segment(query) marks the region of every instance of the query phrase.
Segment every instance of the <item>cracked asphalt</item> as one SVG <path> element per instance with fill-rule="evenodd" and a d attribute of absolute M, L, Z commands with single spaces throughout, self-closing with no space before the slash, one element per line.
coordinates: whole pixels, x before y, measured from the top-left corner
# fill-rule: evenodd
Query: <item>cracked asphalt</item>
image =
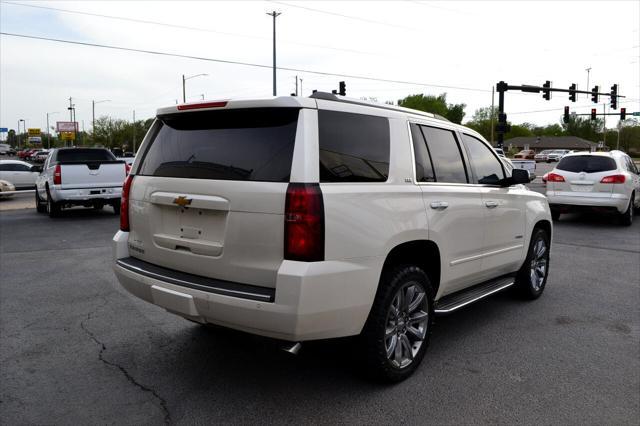
<path fill-rule="evenodd" d="M 55 221 L 30 209 L 0 212 L 0 423 L 5 424 L 51 424 L 338 423 L 377 424 L 405 423 L 456 424 L 638 424 L 640 406 L 640 220 L 630 228 L 623 228 L 603 217 L 568 215 L 556 223 L 549 281 L 544 296 L 536 302 L 521 302 L 504 293 L 466 308 L 458 313 L 437 319 L 426 359 L 415 375 L 399 385 L 383 386 L 364 381 L 355 371 L 348 340 L 306 343 L 297 358 L 279 351 L 276 342 L 228 330 L 198 326 L 133 297 L 120 288 L 111 270 L 110 241 L 119 224 L 108 208 L 101 212 L 75 209 Z"/>

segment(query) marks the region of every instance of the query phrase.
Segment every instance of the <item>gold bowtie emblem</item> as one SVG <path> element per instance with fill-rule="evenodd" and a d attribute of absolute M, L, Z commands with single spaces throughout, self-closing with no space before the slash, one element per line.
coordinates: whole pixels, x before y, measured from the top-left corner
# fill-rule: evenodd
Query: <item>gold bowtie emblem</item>
<path fill-rule="evenodd" d="M 191 204 L 192 200 L 184 196 L 179 196 L 173 200 L 173 203 L 181 207 L 184 207 Z"/>

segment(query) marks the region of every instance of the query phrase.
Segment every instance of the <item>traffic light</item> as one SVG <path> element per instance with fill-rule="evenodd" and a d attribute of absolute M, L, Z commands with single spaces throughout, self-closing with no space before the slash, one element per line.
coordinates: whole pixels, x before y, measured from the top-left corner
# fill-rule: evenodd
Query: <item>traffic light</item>
<path fill-rule="evenodd" d="M 344 81 L 340 81 L 339 84 L 339 95 L 344 96 L 346 96 L 346 84 Z"/>
<path fill-rule="evenodd" d="M 569 121 L 569 106 L 565 106 L 564 109 L 564 114 L 563 119 L 564 123 L 568 123 Z"/>
<path fill-rule="evenodd" d="M 569 91 L 569 100 L 572 102 L 576 102 L 576 93 L 577 85 L 574 83 L 570 86 Z"/>
<path fill-rule="evenodd" d="M 626 116 L 626 107 L 625 109 L 624 107 L 620 109 L 620 120 L 625 120 Z"/>
<path fill-rule="evenodd" d="M 593 108 L 591 110 L 591 120 L 596 120 L 596 110 L 597 109 Z"/>
<path fill-rule="evenodd" d="M 610 97 L 611 95 L 611 108 L 615 110 L 616 108 L 617 110 L 617 84 L 614 84 L 611 88 Z"/>
<path fill-rule="evenodd" d="M 547 80 L 543 85 L 543 94 L 543 99 L 548 100 L 552 99 L 551 98 L 551 91 L 549 90 L 544 90 L 546 89 L 550 89 L 551 87 L 551 81 Z"/>
<path fill-rule="evenodd" d="M 598 103 L 598 98 L 599 86 L 594 86 L 591 92 L 592 94 L 592 95 L 591 99 L 593 103 Z"/>

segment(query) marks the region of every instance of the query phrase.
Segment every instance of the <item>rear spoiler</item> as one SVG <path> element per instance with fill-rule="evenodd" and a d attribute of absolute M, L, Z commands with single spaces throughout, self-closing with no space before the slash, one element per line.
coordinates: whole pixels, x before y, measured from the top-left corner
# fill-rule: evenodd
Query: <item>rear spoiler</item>
<path fill-rule="evenodd" d="M 70 165 L 87 165 L 92 164 L 90 165 L 103 164 L 126 164 L 126 160 L 88 160 L 84 161 L 57 161 L 51 164 Z"/>

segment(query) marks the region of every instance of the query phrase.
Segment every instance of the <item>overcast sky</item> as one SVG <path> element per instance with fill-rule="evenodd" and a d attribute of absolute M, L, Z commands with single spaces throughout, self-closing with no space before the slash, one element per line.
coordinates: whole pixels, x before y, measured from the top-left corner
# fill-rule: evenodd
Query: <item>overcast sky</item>
<path fill-rule="evenodd" d="M 272 57 L 272 18 L 264 13 L 274 10 L 282 13 L 277 19 L 278 66 L 305 70 L 300 72 L 278 70 L 278 95 L 288 95 L 295 91 L 295 76 L 302 78 L 302 95 L 309 95 L 312 89 L 328 91 L 337 88 L 339 80 L 346 80 L 348 97 L 375 97 L 379 102 L 394 101 L 416 92 L 434 95 L 446 92 L 449 103 L 466 103 L 466 122 L 477 108 L 491 105 L 491 89 L 500 79 L 512 84 L 541 84 L 550 79 L 555 87 L 567 88 L 575 82 L 580 90 L 587 87 L 587 68 L 591 67 L 589 86 L 597 84 L 607 93 L 613 83 L 618 83 L 628 111 L 640 111 L 640 1 L 539 1 L 535 2 L 513 1 L 426 1 L 222 2 L 149 1 L 91 2 L 25 2 L 1 1 L 0 6 L 0 27 L 2 32 L 271 66 Z M 96 116 L 107 115 L 131 120 L 134 108 L 138 119 L 151 118 L 158 107 L 174 104 L 182 98 L 182 75 L 209 74 L 186 81 L 187 100 L 270 96 L 272 91 L 272 69 L 124 51 L 1 35 L 0 40 L 0 127 L 16 128 L 19 119 L 27 119 L 27 127 L 46 127 L 46 112 L 55 112 L 50 121 L 68 120 L 69 97 L 73 97 L 80 126 L 91 130 L 92 100 L 111 100 L 96 105 Z M 541 94 L 508 93 L 506 97 L 506 112 L 513 123 L 559 124 L 565 104 L 580 113 L 588 113 L 592 105 L 587 95 L 580 96 L 577 103 L 569 103 L 566 94 L 555 94 L 551 101 L 543 101 Z M 315 74 L 311 71 L 403 81 L 413 84 L 394 83 Z M 618 121 L 610 117 L 607 126 L 614 126 Z"/>

